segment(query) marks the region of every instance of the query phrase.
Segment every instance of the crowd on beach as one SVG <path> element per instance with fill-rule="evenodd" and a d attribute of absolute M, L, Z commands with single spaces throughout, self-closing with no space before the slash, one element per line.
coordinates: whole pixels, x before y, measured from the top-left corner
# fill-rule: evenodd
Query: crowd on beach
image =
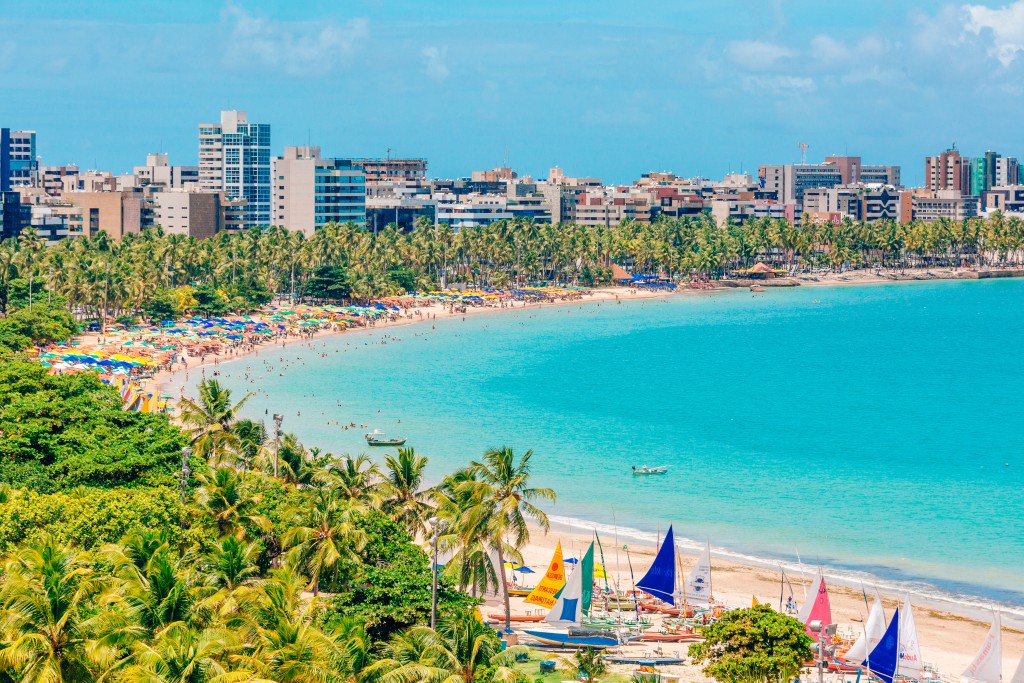
<path fill-rule="evenodd" d="M 101 324 L 66 343 L 46 345 L 31 351 L 43 365 L 60 374 L 86 371 L 99 373 L 104 381 L 121 389 L 126 408 L 151 412 L 170 412 L 172 395 L 156 393 L 160 376 L 181 369 L 204 365 L 211 361 L 244 355 L 264 346 L 312 340 L 316 335 L 397 323 L 464 314 L 476 308 L 503 308 L 580 300 L 586 290 L 561 287 L 536 287 L 511 290 L 478 290 L 413 293 L 383 299 L 360 305 L 300 304 L 279 303 L 250 314 L 215 317 L 196 315 L 177 320 L 167 320 L 147 325 Z"/>

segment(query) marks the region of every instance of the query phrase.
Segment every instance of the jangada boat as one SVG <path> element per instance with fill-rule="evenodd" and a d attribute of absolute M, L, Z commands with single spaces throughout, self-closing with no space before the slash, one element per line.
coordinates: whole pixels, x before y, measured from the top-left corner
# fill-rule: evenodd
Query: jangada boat
<path fill-rule="evenodd" d="M 546 615 L 542 614 L 533 615 L 523 614 L 511 614 L 509 621 L 512 622 L 533 622 L 535 623 L 544 621 Z M 497 622 L 505 622 L 505 615 L 497 613 L 489 613 L 487 616 L 490 621 Z"/>
<path fill-rule="evenodd" d="M 376 431 L 363 435 L 369 446 L 401 446 L 405 444 L 407 440 L 406 438 L 387 438 L 385 434 L 379 430 L 374 430 Z"/>
<path fill-rule="evenodd" d="M 602 649 L 618 646 L 619 642 L 615 636 L 606 632 L 588 629 L 570 627 L 568 628 L 532 628 L 524 629 L 523 632 L 543 644 L 565 647 L 575 647 L 580 648 L 587 647 Z"/>
<path fill-rule="evenodd" d="M 638 468 L 634 465 L 632 469 L 633 475 L 644 475 L 667 474 L 667 466 L 647 467 L 646 465 Z"/>

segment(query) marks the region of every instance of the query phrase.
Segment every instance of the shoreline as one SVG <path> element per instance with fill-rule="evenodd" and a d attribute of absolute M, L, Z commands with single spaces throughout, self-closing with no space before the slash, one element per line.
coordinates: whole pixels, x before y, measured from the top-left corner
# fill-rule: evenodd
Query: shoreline
<path fill-rule="evenodd" d="M 924 660 L 947 677 L 959 678 L 959 673 L 971 661 L 992 623 L 982 610 L 971 611 L 936 605 L 933 601 L 912 598 L 913 610 Z M 747 607 L 755 597 L 760 602 L 777 607 L 780 591 L 780 574 L 777 568 L 756 566 L 723 556 L 720 550 L 712 546 L 712 589 L 714 597 L 730 607 Z M 579 556 L 594 537 L 582 524 L 568 528 L 565 518 L 553 518 L 549 532 L 545 533 L 536 523 L 530 522 L 531 541 L 522 550 L 523 564 L 537 572 L 530 579 L 542 575 L 550 560 L 556 541 L 561 541 L 564 557 Z M 599 529 L 609 581 L 617 583 L 622 590 L 633 589 L 633 579 L 639 579 L 650 565 L 656 553 L 654 541 L 636 537 L 629 529 L 619 529 L 618 549 L 628 541 L 632 575 L 622 554 L 616 559 L 616 543 L 603 525 L 589 523 Z M 843 632 L 859 633 L 868 611 L 861 589 L 836 578 L 833 572 L 824 567 L 823 572 L 828 588 L 833 619 Z M 1004 678 L 1008 680 L 1024 649 L 1024 629 L 1004 621 L 1002 628 Z M 815 574 L 815 567 L 804 565 L 804 573 L 786 571 L 798 604 L 802 604 Z M 699 551 L 679 546 L 677 537 L 677 548 L 684 574 L 690 571 Z M 882 592 L 881 597 L 888 618 L 896 606 L 896 593 Z M 522 603 L 522 598 L 513 598 L 513 613 L 521 613 L 534 607 Z M 501 607 L 500 597 L 488 596 L 488 611 L 493 612 Z M 683 672 L 703 678 L 698 668 L 687 665 L 680 667 Z"/>
<path fill-rule="evenodd" d="M 645 290 L 619 285 L 612 285 L 593 288 L 576 299 L 538 302 L 506 307 L 486 306 L 470 307 L 461 312 L 450 312 L 442 305 L 435 304 L 411 309 L 408 316 L 376 322 L 372 327 L 363 327 L 352 330 L 318 330 L 309 338 L 287 338 L 253 346 L 249 349 L 229 354 L 212 354 L 213 360 L 184 368 L 160 370 L 147 380 L 146 386 L 157 392 L 172 394 L 174 388 L 171 380 L 183 371 L 208 367 L 258 354 L 260 349 L 285 348 L 295 343 L 308 343 L 320 338 L 348 333 L 426 323 L 432 320 L 444 320 L 458 317 L 475 316 L 529 308 L 546 308 L 606 301 L 620 299 L 656 299 L 688 295 L 706 295 L 746 289 L 753 284 L 769 288 L 794 286 L 823 288 L 952 281 L 976 281 L 1006 277 L 1024 277 L 1024 271 L 1012 270 L 994 270 L 986 272 L 1006 274 L 991 278 L 970 277 L 970 273 L 981 272 L 947 268 L 905 271 L 901 274 L 879 274 L 870 270 L 861 270 L 781 277 L 776 280 L 733 280 L 711 281 L 700 287 L 681 286 L 674 290 Z M 412 311 L 427 315 L 414 316 Z"/>
<path fill-rule="evenodd" d="M 949 599 L 920 594 L 913 597 L 927 661 L 933 662 L 946 673 L 955 673 L 970 660 L 988 627 L 983 604 L 962 604 Z M 749 605 L 752 595 L 770 604 L 778 598 L 778 570 L 772 567 L 788 562 L 749 556 L 726 549 L 714 549 L 713 556 L 717 585 L 723 588 L 715 593 L 733 607 Z M 833 610 L 837 620 L 848 628 L 857 626 L 866 611 L 856 578 L 841 578 L 846 573 L 840 566 L 824 570 L 833 598 Z M 739 288 L 719 286 L 705 289 L 681 289 L 675 292 L 656 291 L 633 294 L 626 288 L 604 288 L 577 299 L 529 304 L 515 308 L 548 308 L 615 299 L 616 295 L 630 298 L 658 299 L 677 294 L 710 294 Z M 970 277 L 912 277 L 896 279 L 876 276 L 872 271 L 838 274 L 812 282 L 801 282 L 801 286 L 822 287 L 839 287 L 975 279 Z M 418 309 L 426 315 L 406 317 L 369 327 L 345 331 L 370 332 L 377 327 L 392 327 L 465 316 L 495 313 L 509 309 L 496 306 L 468 308 L 465 313 L 438 312 L 436 319 L 428 315 L 435 312 L 434 306 Z M 524 549 L 524 561 L 529 565 L 546 566 L 555 538 L 585 537 L 585 534 L 567 534 L 568 525 L 556 524 L 546 540 L 551 546 Z M 1004 635 L 1009 655 L 1024 649 L 1024 634 L 1017 625 L 1005 624 Z M 288 346 L 297 341 L 309 344 L 315 342 L 317 337 L 344 333 L 344 331 L 322 330 L 311 338 L 292 338 L 263 346 Z M 636 558 L 650 559 L 653 555 L 653 541 L 639 537 Z M 227 362 L 258 353 L 260 346 L 245 354 L 222 355 L 196 368 Z M 800 574 L 787 568 L 787 573 L 801 602 Z M 897 590 L 885 586 L 885 604 L 888 612 L 892 609 Z M 601 528 L 600 523 L 571 520 L 573 533 L 585 524 Z M 161 379 L 166 383 L 178 374 L 179 370 Z M 607 556 L 611 546 L 602 530 Z M 804 564 L 808 577 L 815 570 Z M 688 558 L 697 554 L 688 550 L 684 554 Z M 619 529 L 623 536 L 630 535 L 627 530 Z M 643 570 L 635 567 L 638 577 Z M 890 582 L 878 581 L 883 586 Z"/>

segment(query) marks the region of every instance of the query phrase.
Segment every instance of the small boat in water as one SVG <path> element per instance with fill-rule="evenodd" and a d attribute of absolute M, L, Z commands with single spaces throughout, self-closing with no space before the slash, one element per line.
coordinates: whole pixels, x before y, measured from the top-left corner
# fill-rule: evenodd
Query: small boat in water
<path fill-rule="evenodd" d="M 642 475 L 667 474 L 667 466 L 648 467 L 645 465 L 638 468 L 634 465 L 632 469 L 633 475 Z"/>
<path fill-rule="evenodd" d="M 407 440 L 406 438 L 388 438 L 381 430 L 377 430 L 366 434 L 364 436 L 369 446 L 401 446 L 405 444 Z"/>

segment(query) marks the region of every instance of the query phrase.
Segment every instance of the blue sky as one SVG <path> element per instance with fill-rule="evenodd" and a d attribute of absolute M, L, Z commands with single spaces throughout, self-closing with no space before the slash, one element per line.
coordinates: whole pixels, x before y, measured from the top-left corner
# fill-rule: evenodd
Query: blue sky
<path fill-rule="evenodd" d="M 329 156 L 426 155 L 432 177 L 456 177 L 509 160 L 521 173 L 542 177 L 555 164 L 570 174 L 599 176 L 607 182 L 624 182 L 652 169 L 718 177 L 730 170 L 799 160 L 798 142 L 809 142 L 812 161 L 830 153 L 860 154 L 866 163 L 902 163 L 905 181 L 920 181 L 923 156 L 956 142 L 969 155 L 992 149 L 1024 157 L 1020 125 L 1024 108 L 1024 0 L 967 4 L 897 0 L 832 1 L 713 0 L 450 2 L 366 0 L 296 2 L 193 0 L 161 3 L 0 0 L 0 126 L 37 129 L 43 164 L 71 163 L 123 172 L 159 148 L 171 153 L 172 163 L 196 164 L 196 125 L 229 108 L 248 110 L 251 121 L 271 122 L 275 153 L 287 144 L 318 143 Z"/>

